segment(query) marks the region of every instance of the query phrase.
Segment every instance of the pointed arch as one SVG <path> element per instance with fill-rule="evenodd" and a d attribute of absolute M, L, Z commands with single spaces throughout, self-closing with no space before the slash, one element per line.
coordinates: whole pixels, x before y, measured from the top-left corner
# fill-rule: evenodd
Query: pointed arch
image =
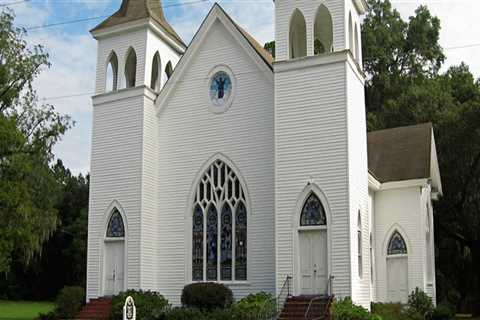
<path fill-rule="evenodd" d="M 125 236 L 125 228 L 122 216 L 119 210 L 115 207 L 111 212 L 106 231 L 106 237 L 109 238 L 124 238 Z"/>
<path fill-rule="evenodd" d="M 161 87 L 161 77 L 162 71 L 160 55 L 158 51 L 157 51 L 154 56 L 152 61 L 151 78 L 150 88 L 156 92 L 160 91 Z"/>
<path fill-rule="evenodd" d="M 173 73 L 173 67 L 171 61 L 167 61 L 169 62 L 166 64 L 165 70 L 165 74 L 168 80 L 170 78 Z"/>
<path fill-rule="evenodd" d="M 109 92 L 116 91 L 118 86 L 118 58 L 115 52 L 115 51 L 112 50 L 107 61 L 107 65 L 105 79 L 106 83 L 105 84 L 105 92 Z"/>
<path fill-rule="evenodd" d="M 354 39 L 355 45 L 354 43 L 355 49 L 355 58 L 359 63 L 361 58 L 360 55 L 360 45 L 359 38 L 360 38 L 358 29 L 358 25 L 356 23 L 355 25 L 355 29 L 354 33 L 355 41 Z"/>
<path fill-rule="evenodd" d="M 135 50 L 131 47 L 130 47 L 127 52 L 125 63 L 125 84 L 126 88 L 131 88 L 136 86 L 136 78 L 137 60 L 137 56 Z"/>
<path fill-rule="evenodd" d="M 217 158 L 201 171 L 202 173 L 195 186 L 192 202 L 192 258 L 192 281 L 247 281 L 247 196 L 243 181 L 234 169 L 220 158 Z"/>
<path fill-rule="evenodd" d="M 304 16 L 299 9 L 295 9 L 290 20 L 289 35 L 289 54 L 291 59 L 302 57 L 307 55 L 307 49 L 306 28 L 306 24 Z"/>
<path fill-rule="evenodd" d="M 333 52 L 333 25 L 332 18 L 330 12 L 326 6 L 323 4 L 318 7 L 315 18 L 314 29 L 314 53 L 315 55 Z"/>
<path fill-rule="evenodd" d="M 388 244 L 387 251 L 387 255 L 390 255 L 407 254 L 408 252 L 406 243 L 403 237 L 398 230 L 395 230 L 390 237 Z"/>
<path fill-rule="evenodd" d="M 354 39 L 354 33 L 352 17 L 351 11 L 349 14 L 348 29 L 349 48 L 353 56 L 355 54 Z"/>
<path fill-rule="evenodd" d="M 304 202 L 300 216 L 300 226 L 315 226 L 326 225 L 327 223 L 326 215 L 325 210 L 322 203 L 316 194 L 312 191 L 311 191 Z"/>

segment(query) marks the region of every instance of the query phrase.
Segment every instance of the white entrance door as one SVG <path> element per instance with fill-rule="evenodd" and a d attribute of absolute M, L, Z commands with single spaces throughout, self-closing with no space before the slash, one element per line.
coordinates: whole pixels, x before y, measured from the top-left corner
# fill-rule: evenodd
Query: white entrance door
<path fill-rule="evenodd" d="M 408 259 L 405 255 L 405 257 L 391 257 L 387 258 L 387 290 L 388 302 L 397 302 L 406 303 L 408 299 Z"/>
<path fill-rule="evenodd" d="M 326 230 L 317 230 L 313 231 L 299 231 L 300 275 L 300 294 L 308 295 L 313 294 L 322 294 L 326 293 L 327 287 L 327 234 Z"/>
<path fill-rule="evenodd" d="M 104 272 L 105 284 L 104 295 L 108 296 L 111 295 L 115 295 L 124 290 L 124 241 L 114 241 L 110 242 L 105 242 L 105 255 Z"/>

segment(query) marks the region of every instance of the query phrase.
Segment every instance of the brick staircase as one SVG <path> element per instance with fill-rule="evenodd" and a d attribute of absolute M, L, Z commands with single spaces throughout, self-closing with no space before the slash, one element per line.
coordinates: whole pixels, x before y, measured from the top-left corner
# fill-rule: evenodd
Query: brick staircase
<path fill-rule="evenodd" d="M 294 297 L 289 297 L 286 301 L 284 307 L 277 320 L 311 320 L 316 319 L 330 320 L 330 308 L 333 297 L 323 296 L 296 296 Z"/>
<path fill-rule="evenodd" d="M 75 318 L 75 320 L 107 320 L 109 319 L 112 306 L 112 300 L 108 298 L 100 298 L 96 299 L 91 299 L 80 311 Z"/>

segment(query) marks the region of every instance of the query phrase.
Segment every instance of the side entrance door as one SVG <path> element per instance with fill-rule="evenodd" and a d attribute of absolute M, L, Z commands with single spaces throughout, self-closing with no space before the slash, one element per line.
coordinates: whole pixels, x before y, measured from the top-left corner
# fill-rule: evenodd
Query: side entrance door
<path fill-rule="evenodd" d="M 104 295 L 106 296 L 115 295 L 124 290 L 124 241 L 111 241 L 105 243 L 105 252 L 104 257 L 105 261 L 104 266 L 104 272 L 105 284 Z"/>
<path fill-rule="evenodd" d="M 389 302 L 395 302 L 406 303 L 408 299 L 408 259 L 405 255 L 405 257 L 387 257 L 387 293 Z"/>
<path fill-rule="evenodd" d="M 311 231 L 299 231 L 299 235 L 300 271 L 300 294 L 305 295 L 320 294 L 324 294 L 327 289 L 327 240 L 327 230 L 313 230 Z"/>

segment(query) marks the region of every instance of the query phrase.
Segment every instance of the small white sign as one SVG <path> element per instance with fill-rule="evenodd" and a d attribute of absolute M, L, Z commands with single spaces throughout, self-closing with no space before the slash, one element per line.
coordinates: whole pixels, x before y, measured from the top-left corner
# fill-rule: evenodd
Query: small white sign
<path fill-rule="evenodd" d="M 133 298 L 130 296 L 128 296 L 125 301 L 125 303 L 123 309 L 123 320 L 136 320 L 136 309 Z"/>

